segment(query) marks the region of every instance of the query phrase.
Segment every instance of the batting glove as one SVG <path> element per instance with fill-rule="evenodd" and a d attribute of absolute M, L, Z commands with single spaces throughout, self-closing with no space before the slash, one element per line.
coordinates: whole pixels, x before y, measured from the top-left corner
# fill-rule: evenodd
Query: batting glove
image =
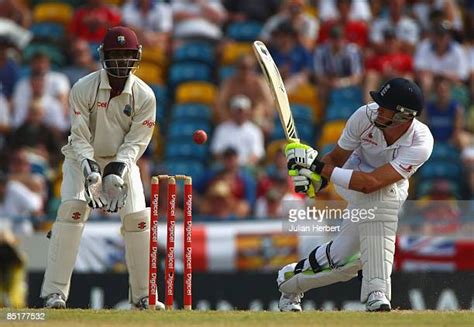
<path fill-rule="evenodd" d="M 104 168 L 103 179 L 103 190 L 105 195 L 107 199 L 107 208 L 106 206 L 108 212 L 116 212 L 120 209 L 125 205 L 128 192 L 128 187 L 123 179 L 127 171 L 126 163 L 118 162 L 111 162 Z"/>
<path fill-rule="evenodd" d="M 328 185 L 327 179 L 305 168 L 302 168 L 298 170 L 290 170 L 289 174 L 292 178 L 295 189 L 295 192 L 299 193 L 303 193 L 307 194 L 311 199 L 313 196 Z"/>
<path fill-rule="evenodd" d="M 287 160 L 288 169 L 291 170 L 303 168 L 309 169 L 319 175 L 321 175 L 321 172 L 325 164 L 318 159 L 317 160 L 318 151 L 307 145 L 299 143 L 289 143 L 285 148 L 285 153 Z"/>
<path fill-rule="evenodd" d="M 85 194 L 86 200 L 91 208 L 102 208 L 107 204 L 107 200 L 102 192 L 102 180 L 101 176 L 100 167 L 95 161 L 88 159 L 84 159 L 81 163 L 82 168 L 85 179 Z"/>

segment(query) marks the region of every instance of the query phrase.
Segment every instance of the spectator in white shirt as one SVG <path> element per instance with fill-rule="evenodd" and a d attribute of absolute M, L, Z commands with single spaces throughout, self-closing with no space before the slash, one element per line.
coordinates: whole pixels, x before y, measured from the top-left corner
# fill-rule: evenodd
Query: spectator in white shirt
<path fill-rule="evenodd" d="M 371 26 L 370 36 L 370 40 L 374 45 L 377 50 L 382 50 L 384 38 L 383 32 L 392 28 L 395 31 L 397 38 L 401 40 L 404 50 L 409 53 L 413 53 L 414 48 L 419 39 L 419 28 L 417 24 L 414 20 L 403 13 L 405 6 L 405 0 L 391 0 L 389 3 L 389 17 L 381 17 L 375 20 Z"/>
<path fill-rule="evenodd" d="M 212 41 L 220 41 L 223 34 L 222 31 L 222 25 L 225 21 L 226 17 L 226 11 L 220 0 L 172 0 L 171 3 L 173 14 L 173 23 L 174 21 L 173 35 L 175 38 L 183 40 L 192 39 L 202 39 Z"/>
<path fill-rule="evenodd" d="M 239 163 L 241 166 L 246 165 L 254 165 L 265 155 L 264 142 L 264 137 L 260 128 L 249 120 L 250 112 L 252 104 L 249 98 L 243 95 L 236 95 L 231 99 L 230 104 L 231 118 L 217 126 L 212 139 L 211 146 L 211 153 L 217 157 L 221 156 L 224 150 L 231 147 L 237 150 L 239 158 Z"/>
<path fill-rule="evenodd" d="M 434 75 L 441 75 L 451 80 L 454 85 L 460 85 L 469 77 L 469 67 L 467 55 L 465 51 L 460 44 L 453 40 L 451 34 L 452 30 L 450 22 L 445 21 L 434 26 L 432 36 L 430 39 L 425 40 L 418 45 L 414 58 L 414 65 L 418 80 L 420 81 L 424 92 L 427 94 L 432 89 L 433 79 Z"/>
<path fill-rule="evenodd" d="M 306 0 L 286 0 L 282 2 L 282 6 L 280 12 L 268 19 L 265 23 L 261 32 L 260 37 L 263 41 L 269 42 L 272 37 L 272 35 L 282 23 L 288 21 L 298 34 L 298 40 L 307 50 L 312 50 L 317 39 L 319 28 L 319 23 L 316 18 L 305 12 Z"/>
<path fill-rule="evenodd" d="M 40 175 L 31 173 L 31 165 L 28 156 L 28 152 L 23 148 L 21 148 L 11 154 L 9 163 L 7 180 L 0 183 L 5 186 L 3 197 L 0 197 L 0 214 L 15 217 L 28 217 L 42 214 L 44 200 L 46 195 L 46 186 L 44 178 Z"/>
<path fill-rule="evenodd" d="M 122 19 L 125 24 L 134 30 L 144 46 L 158 46 L 165 50 L 173 27 L 173 15 L 170 5 L 156 0 L 129 0 L 122 6 Z"/>
<path fill-rule="evenodd" d="M 43 121 L 46 125 L 60 131 L 64 132 L 68 130 L 70 123 L 68 117 L 65 115 L 60 102 L 55 98 L 46 92 L 47 84 L 46 78 L 45 74 L 33 72 L 29 79 L 28 79 L 31 92 L 31 97 L 17 98 L 14 104 L 13 125 L 16 128 L 22 125 L 27 118 L 32 103 L 39 102 L 45 110 Z"/>
<path fill-rule="evenodd" d="M 62 73 L 51 71 L 51 65 L 48 55 L 40 50 L 34 54 L 33 54 L 30 62 L 31 74 L 45 74 L 45 93 L 57 99 L 61 105 L 65 116 L 69 116 L 68 107 L 68 95 L 70 88 L 70 84 L 67 76 Z M 15 112 L 18 103 L 22 103 L 29 102 L 32 97 L 32 93 L 30 81 L 30 77 L 28 76 L 19 80 L 15 88 L 13 98 L 13 107 Z"/>
<path fill-rule="evenodd" d="M 350 10 L 350 19 L 355 20 L 370 21 L 372 18 L 372 14 L 369 2 L 368 0 L 352 0 Z M 338 0 L 320 0 L 318 4 L 318 15 L 322 22 L 339 18 L 339 13 L 337 8 L 337 4 Z"/>

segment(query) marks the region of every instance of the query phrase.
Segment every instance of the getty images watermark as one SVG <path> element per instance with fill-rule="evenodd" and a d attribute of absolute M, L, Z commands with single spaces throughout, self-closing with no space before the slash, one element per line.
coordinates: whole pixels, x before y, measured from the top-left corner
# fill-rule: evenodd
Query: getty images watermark
<path fill-rule="evenodd" d="M 377 207 L 369 208 L 338 208 L 331 205 L 326 205 L 321 207 L 309 206 L 294 206 L 294 202 L 292 206 L 287 206 L 287 218 L 283 219 L 283 232 L 307 233 L 311 234 L 318 233 L 336 233 L 340 231 L 342 223 L 345 221 L 349 221 L 353 223 L 357 223 L 364 220 L 373 220 L 376 216 Z"/>

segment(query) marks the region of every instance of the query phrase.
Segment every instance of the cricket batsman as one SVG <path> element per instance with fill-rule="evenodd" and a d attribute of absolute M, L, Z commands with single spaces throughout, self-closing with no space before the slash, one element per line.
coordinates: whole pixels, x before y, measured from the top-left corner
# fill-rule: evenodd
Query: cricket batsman
<path fill-rule="evenodd" d="M 430 157 L 433 147 L 433 137 L 428 127 L 415 118 L 421 114 L 424 104 L 422 91 L 414 82 L 402 78 L 394 78 L 385 83 L 380 90 L 369 92 L 374 101 L 359 108 L 348 120 L 335 149 L 319 160 L 318 151 L 306 145 L 295 143 L 288 144 L 285 150 L 289 168 L 297 192 L 317 192 L 330 181 L 335 184 L 336 190 L 348 203 L 347 210 L 358 209 L 373 210 L 374 214 L 372 219 L 344 220 L 339 233 L 332 241 L 317 246 L 301 261 L 285 266 L 279 271 L 277 281 L 281 296 L 279 304 L 280 311 L 301 311 L 301 298 L 306 291 L 338 282 L 347 281 L 357 276 L 358 271 L 362 270 L 361 302 L 366 304 L 367 311 L 391 311 L 391 275 L 394 256 L 398 213 L 408 194 L 408 179 Z"/>
<path fill-rule="evenodd" d="M 47 263 L 41 294 L 45 301 L 45 308 L 65 308 L 69 293 L 71 276 L 76 259 L 84 226 L 92 209 L 101 208 L 110 212 L 119 212 L 122 225 L 121 229 L 124 237 L 132 306 L 139 309 L 148 308 L 148 266 L 149 226 L 149 210 L 146 206 L 143 187 L 137 162 L 144 152 L 151 139 L 155 123 L 156 101 L 153 91 L 143 81 L 133 74 L 140 62 L 142 49 L 134 32 L 129 28 L 118 26 L 108 30 L 99 48 L 100 60 L 103 68 L 84 77 L 75 84 L 70 92 L 71 130 L 67 145 L 61 149 L 65 157 L 63 165 L 63 177 L 61 189 L 61 202 L 52 231 L 49 247 Z M 163 303 L 158 303 L 158 308 L 164 308 Z"/>

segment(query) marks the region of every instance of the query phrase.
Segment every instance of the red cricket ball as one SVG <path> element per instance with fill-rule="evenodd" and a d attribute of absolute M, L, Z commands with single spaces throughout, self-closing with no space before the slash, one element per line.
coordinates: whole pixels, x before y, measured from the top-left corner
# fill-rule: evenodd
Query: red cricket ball
<path fill-rule="evenodd" d="M 193 135 L 193 139 L 196 144 L 202 144 L 206 142 L 207 140 L 207 133 L 203 130 L 196 130 Z"/>

